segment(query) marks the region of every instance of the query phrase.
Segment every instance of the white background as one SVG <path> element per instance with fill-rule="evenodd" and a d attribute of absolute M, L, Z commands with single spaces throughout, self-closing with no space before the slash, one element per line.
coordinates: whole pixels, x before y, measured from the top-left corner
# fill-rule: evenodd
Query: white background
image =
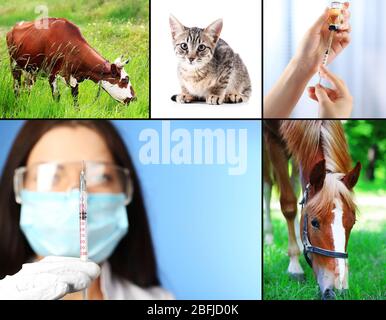
<path fill-rule="evenodd" d="M 253 0 L 240 0 L 236 1 L 224 0 L 196 0 L 192 1 L 182 0 L 152 0 L 151 5 L 151 118 L 261 118 L 261 1 Z M 222 18 L 224 22 L 223 29 L 220 37 L 226 41 L 236 53 L 240 55 L 248 70 L 252 81 L 252 96 L 248 103 L 231 105 L 227 104 L 220 106 L 210 106 L 203 103 L 185 104 L 178 104 L 170 100 L 172 95 L 180 93 L 180 87 L 177 75 L 177 60 L 174 53 L 169 24 L 169 14 L 174 15 L 181 23 L 188 27 L 199 27 L 204 28 L 217 19 Z"/>

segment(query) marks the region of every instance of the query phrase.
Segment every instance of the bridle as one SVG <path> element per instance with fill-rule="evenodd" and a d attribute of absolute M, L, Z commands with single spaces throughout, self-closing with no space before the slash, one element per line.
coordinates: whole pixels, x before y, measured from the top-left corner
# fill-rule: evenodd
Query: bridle
<path fill-rule="evenodd" d="M 307 212 L 304 212 L 303 221 L 303 235 L 302 239 L 304 256 L 309 266 L 312 268 L 312 261 L 310 257 L 309 258 L 309 253 L 317 254 L 320 255 L 333 258 L 348 259 L 348 253 L 334 251 L 328 250 L 313 246 L 309 240 L 308 231 L 308 216 Z M 308 184 L 305 189 L 302 200 L 300 203 L 303 212 L 303 210 L 308 201 L 311 186 L 312 185 Z"/>

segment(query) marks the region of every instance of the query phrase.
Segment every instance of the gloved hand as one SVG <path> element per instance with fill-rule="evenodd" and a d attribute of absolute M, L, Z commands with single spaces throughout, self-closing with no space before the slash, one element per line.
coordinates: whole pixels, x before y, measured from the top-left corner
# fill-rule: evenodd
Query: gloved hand
<path fill-rule="evenodd" d="M 50 256 L 45 258 L 38 262 L 24 264 L 19 272 L 12 276 L 8 276 L 0 281 L 0 299 L 31 300 L 50 300 L 59 299 L 69 293 L 79 291 L 88 287 L 92 281 L 98 277 L 100 273 L 100 269 L 98 265 L 93 262 L 82 262 L 79 258 L 59 257 Z"/>

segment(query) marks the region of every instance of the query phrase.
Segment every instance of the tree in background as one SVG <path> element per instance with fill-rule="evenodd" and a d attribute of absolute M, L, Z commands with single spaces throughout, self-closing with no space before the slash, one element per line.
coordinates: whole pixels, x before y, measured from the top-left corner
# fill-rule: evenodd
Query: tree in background
<path fill-rule="evenodd" d="M 386 142 L 386 121 L 378 120 L 350 120 L 344 122 L 345 129 L 348 139 L 351 155 L 354 162 L 359 161 L 362 163 L 367 181 L 373 182 L 378 179 L 386 180 L 386 168 L 385 164 Z"/>

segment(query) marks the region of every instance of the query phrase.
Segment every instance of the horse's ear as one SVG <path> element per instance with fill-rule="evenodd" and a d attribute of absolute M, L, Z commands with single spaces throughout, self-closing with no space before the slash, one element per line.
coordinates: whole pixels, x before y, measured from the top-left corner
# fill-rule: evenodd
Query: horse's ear
<path fill-rule="evenodd" d="M 353 170 L 346 175 L 342 180 L 342 181 L 350 191 L 351 190 L 355 187 L 356 183 L 357 184 L 360 174 L 361 169 L 362 167 L 360 162 L 358 162 Z"/>
<path fill-rule="evenodd" d="M 314 188 L 314 192 L 316 193 L 322 189 L 326 175 L 326 165 L 325 160 L 322 160 L 315 165 L 311 172 L 310 177 L 310 183 L 313 188 Z"/>

